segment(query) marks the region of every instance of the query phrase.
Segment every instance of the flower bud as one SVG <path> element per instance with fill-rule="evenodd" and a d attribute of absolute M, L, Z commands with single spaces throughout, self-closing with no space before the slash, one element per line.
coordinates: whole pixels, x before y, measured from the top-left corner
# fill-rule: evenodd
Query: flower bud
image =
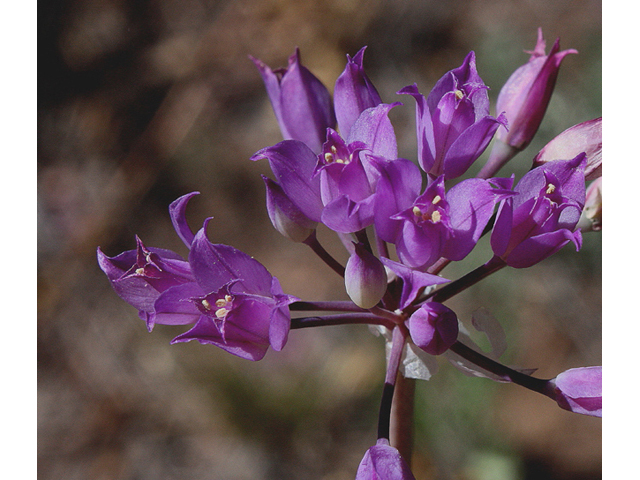
<path fill-rule="evenodd" d="M 308 238 L 316 227 L 317 223 L 305 216 L 283 191 L 279 184 L 268 178 L 263 176 L 265 183 L 267 195 L 266 199 L 267 211 L 270 219 L 275 229 L 284 236 L 295 242 L 302 242 Z"/>
<path fill-rule="evenodd" d="M 360 307 L 368 309 L 374 307 L 382 298 L 387 288 L 387 275 L 384 267 L 380 260 L 371 253 L 360 243 L 355 244 L 355 250 L 347 262 L 345 270 L 345 284 L 347 293 L 353 302 Z"/>
<path fill-rule="evenodd" d="M 582 232 L 599 231 L 602 229 L 602 177 L 599 177 L 591 183 L 587 189 L 585 205 L 579 220 L 577 226 Z"/>
<path fill-rule="evenodd" d="M 573 126 L 567 129 L 557 136 L 546 145 L 543 148 L 534 159 L 533 166 L 536 167 L 553 160 L 566 159 L 575 158 L 578 154 L 583 152 L 586 154 L 587 164 L 585 170 L 585 179 L 588 181 L 593 180 L 601 176 L 602 172 L 602 116 Z"/>
<path fill-rule="evenodd" d="M 324 141 L 326 128 L 333 127 L 337 124 L 329 90 L 305 67 L 300 63 L 300 52 L 297 48 L 295 52 L 290 58 L 286 69 L 272 70 L 260 60 L 251 57 L 260 72 L 264 83 L 282 134 L 285 139 L 294 139 L 304 142 L 314 152 L 319 152 Z"/>
<path fill-rule="evenodd" d="M 496 111 L 505 112 L 509 125 L 509 130 L 499 130 L 496 136 L 498 140 L 518 150 L 523 150 L 530 142 L 537 131 L 545 113 L 554 89 L 561 62 L 566 55 L 578 52 L 574 49 L 559 51 L 559 38 L 553 45 L 549 55 L 545 55 L 545 41 L 539 28 L 537 42 L 534 50 L 530 52 L 531 56 L 528 62 L 516 70 L 507 81 L 501 90 L 497 100 Z"/>
<path fill-rule="evenodd" d="M 573 412 L 591 416 L 602 417 L 602 366 L 593 366 L 589 367 L 576 368 L 565 371 L 549 382 L 549 384 L 553 390 L 552 394 L 560 407 Z"/>
<path fill-rule="evenodd" d="M 416 480 L 409 467 L 396 448 L 391 447 L 386 439 L 383 438 L 378 440 L 377 444 L 369 448 L 365 454 L 358 468 L 356 475 L 356 480 Z"/>
<path fill-rule="evenodd" d="M 429 302 L 422 305 L 420 309 L 413 313 L 407 323 L 411 337 L 415 345 L 431 355 L 438 355 L 443 353 L 449 349 L 457 339 L 459 327 L 456 313 L 444 305 L 436 302 Z"/>

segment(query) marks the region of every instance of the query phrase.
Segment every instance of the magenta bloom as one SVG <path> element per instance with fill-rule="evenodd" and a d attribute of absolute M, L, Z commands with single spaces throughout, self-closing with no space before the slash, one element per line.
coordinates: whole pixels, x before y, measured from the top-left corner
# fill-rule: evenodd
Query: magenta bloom
<path fill-rule="evenodd" d="M 416 120 L 418 144 L 418 158 L 421 168 L 433 178 L 444 175 L 447 180 L 461 176 L 482 153 L 487 147 L 499 125 L 506 125 L 506 118 L 501 114 L 497 119 L 489 115 L 488 88 L 477 73 L 474 52 L 470 52 L 461 66 L 445 74 L 436 84 L 426 99 L 419 91 L 415 84 L 401 89 L 398 94 L 411 94 L 416 99 Z"/>
<path fill-rule="evenodd" d="M 441 257 L 456 261 L 461 260 L 469 254 L 479 239 L 484 228 L 492 216 L 496 203 L 512 193 L 501 189 L 493 188 L 491 181 L 480 179 L 468 179 L 459 183 L 445 193 L 444 176 L 440 176 L 429 185 L 424 192 L 414 201 L 412 205 L 390 218 L 402 222 L 402 226 L 395 240 L 398 256 L 405 265 L 415 268 L 426 269 Z"/>
<path fill-rule="evenodd" d="M 417 311 L 412 314 L 407 323 L 414 344 L 426 352 L 432 355 L 440 355 L 449 349 L 457 339 L 459 329 L 457 316 L 453 311 L 441 303 L 433 302 L 427 302 L 420 307 Z"/>
<path fill-rule="evenodd" d="M 499 208 L 491 239 L 491 243 L 494 254 L 502 259 L 509 265 L 516 268 L 525 268 L 533 265 L 553 254 L 569 242 L 573 242 L 578 250 L 581 246 L 582 237 L 580 231 L 575 228 L 582 212 L 585 200 L 584 170 L 585 166 L 585 154 L 583 153 L 570 160 L 559 160 L 547 163 L 528 172 L 520 181 L 514 190 L 517 195 L 504 201 Z"/>
<path fill-rule="evenodd" d="M 509 130 L 500 130 L 496 136 L 502 142 L 518 150 L 524 149 L 530 142 L 536 133 L 545 113 L 553 91 L 562 60 L 569 54 L 578 52 L 573 49 L 560 51 L 559 39 L 556 40 L 548 55 L 545 54 L 545 43 L 541 29 L 539 29 L 537 42 L 534 50 L 530 52 L 531 56 L 528 63 L 518 68 L 510 77 L 501 90 L 497 100 L 496 111 L 505 112 L 509 125 Z"/>
<path fill-rule="evenodd" d="M 553 390 L 553 395 L 561 408 L 577 413 L 598 417 L 602 417 L 602 366 L 576 368 L 565 371 L 549 382 Z"/>
<path fill-rule="evenodd" d="M 178 234 L 190 249 L 188 263 L 173 252 L 157 249 L 146 249 L 139 239 L 137 250 L 125 252 L 115 257 L 107 257 L 98 248 L 98 261 L 118 295 L 139 310 L 139 314 L 147 323 L 149 330 L 156 324 L 177 325 L 196 324 L 191 330 L 175 338 L 172 343 L 196 339 L 202 343 L 212 344 L 240 357 L 257 361 L 264 356 L 269 346 L 280 351 L 286 343 L 290 321 L 288 305 L 297 299 L 283 293 L 278 281 L 257 261 L 241 251 L 226 245 L 213 245 L 206 237 L 207 220 L 201 230 L 194 235 L 188 226 L 184 214 L 186 203 L 195 193 L 178 198 L 170 207 L 171 218 Z"/>
<path fill-rule="evenodd" d="M 297 48 L 295 52 L 289 59 L 289 63 L 286 69 L 272 70 L 259 60 L 252 58 L 259 70 L 262 77 L 284 139 L 294 139 L 302 141 L 315 152 L 319 152 L 325 137 L 326 128 L 335 127 L 336 121 L 334 110 L 330 95 L 326 87 L 305 67 L 300 62 L 300 54 Z"/>
<path fill-rule="evenodd" d="M 369 448 L 365 454 L 358 468 L 356 476 L 356 480 L 416 480 L 409 467 L 401 456 L 397 449 L 391 447 L 386 439 L 379 439 L 376 445 Z"/>

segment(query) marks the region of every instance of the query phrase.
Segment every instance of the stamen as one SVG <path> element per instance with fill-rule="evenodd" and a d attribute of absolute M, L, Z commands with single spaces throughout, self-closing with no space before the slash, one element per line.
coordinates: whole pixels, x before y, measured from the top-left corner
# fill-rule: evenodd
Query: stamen
<path fill-rule="evenodd" d="M 326 163 L 331 163 L 334 161 L 334 157 L 331 153 L 327 152 L 326 154 L 325 152 L 324 158 Z"/>
<path fill-rule="evenodd" d="M 211 310 L 211 305 L 208 300 L 204 299 L 201 302 L 202 306 L 207 310 Z"/>
<path fill-rule="evenodd" d="M 215 314 L 219 319 L 223 319 L 229 312 L 230 311 L 225 308 L 221 308 L 217 310 L 216 310 Z"/>
<path fill-rule="evenodd" d="M 333 145 L 330 147 L 332 155 L 337 155 L 337 149 L 335 145 Z"/>
<path fill-rule="evenodd" d="M 456 97 L 458 100 L 462 100 L 464 97 L 464 93 L 460 90 L 456 89 L 454 92 Z"/>
<path fill-rule="evenodd" d="M 414 206 L 412 210 L 413 214 L 418 217 L 421 217 L 422 215 L 422 213 L 419 207 L 418 206 Z"/>
<path fill-rule="evenodd" d="M 546 194 L 552 194 L 554 192 L 556 188 L 556 186 L 550 183 L 547 185 Z"/>
<path fill-rule="evenodd" d="M 439 211 L 435 210 L 431 215 L 431 219 L 433 223 L 437 223 L 440 222 L 441 218 L 441 215 Z"/>
<path fill-rule="evenodd" d="M 438 195 L 437 195 L 433 198 L 432 203 L 434 205 L 440 202 L 443 199 Z"/>
<path fill-rule="evenodd" d="M 139 275 L 144 275 L 144 268 L 142 267 L 135 269 L 135 273 Z"/>
<path fill-rule="evenodd" d="M 225 300 L 227 299 L 217 299 L 215 303 L 216 307 L 220 308 L 224 307 L 229 303 Z"/>

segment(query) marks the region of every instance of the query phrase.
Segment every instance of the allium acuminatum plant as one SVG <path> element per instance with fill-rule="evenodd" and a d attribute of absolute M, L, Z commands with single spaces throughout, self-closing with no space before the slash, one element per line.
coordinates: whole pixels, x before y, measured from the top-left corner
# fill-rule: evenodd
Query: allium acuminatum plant
<path fill-rule="evenodd" d="M 500 168 L 531 142 L 545 113 L 563 59 L 575 50 L 561 51 L 557 40 L 547 55 L 542 31 L 527 63 L 515 70 L 498 95 L 496 116 L 491 116 L 488 89 L 477 71 L 475 52 L 470 52 L 459 67 L 444 74 L 425 97 L 415 83 L 398 90 L 399 98 L 415 100 L 417 151 L 415 161 L 398 157 L 396 137 L 388 113 L 402 103 L 385 103 L 363 69 L 365 48 L 348 58 L 344 71 L 336 81 L 333 95 L 301 62 L 297 49 L 284 69 L 273 70 L 259 60 L 252 59 L 262 77 L 284 140 L 256 152 L 250 160 L 269 162 L 274 178 L 265 177 L 267 214 L 276 230 L 294 242 L 305 244 L 342 278 L 350 301 L 315 301 L 300 299 L 283 292 L 279 282 L 260 262 L 231 246 L 213 243 L 205 233 L 209 218 L 195 234 L 186 221 L 186 206 L 197 191 L 175 199 L 168 210 L 177 234 L 190 251 L 186 259 L 171 251 L 147 246 L 138 238 L 136 248 L 110 258 L 98 248 L 98 262 L 118 295 L 137 309 L 150 332 L 157 324 L 191 326 L 173 339 L 173 343 L 197 340 L 251 361 L 261 360 L 270 347 L 278 352 L 286 347 L 289 330 L 343 324 L 366 324 L 387 341 L 387 367 L 378 421 L 378 440 L 364 454 L 355 479 L 414 479 L 407 459 L 390 442 L 390 414 L 397 377 L 427 378 L 433 356 L 446 356 L 458 367 L 496 381 L 516 384 L 553 399 L 562 409 L 599 418 L 602 414 L 602 369 L 598 365 L 571 369 L 546 380 L 503 364 L 473 344 L 447 300 L 504 267 L 519 269 L 537 264 L 570 243 L 579 251 L 583 233 L 601 230 L 601 118 L 588 120 L 557 135 L 535 158 L 528 173 L 517 181 L 514 175 L 495 176 Z M 463 261 L 483 236 L 488 234 L 493 257 L 453 282 L 440 274 L 449 263 Z M 319 223 L 338 234 L 350 257 L 343 266 L 322 247 L 315 234 Z M 456 182 L 495 139 L 489 158 L 476 177 Z M 478 316 L 477 322 L 491 322 L 493 331 L 501 327 L 492 316 Z"/>

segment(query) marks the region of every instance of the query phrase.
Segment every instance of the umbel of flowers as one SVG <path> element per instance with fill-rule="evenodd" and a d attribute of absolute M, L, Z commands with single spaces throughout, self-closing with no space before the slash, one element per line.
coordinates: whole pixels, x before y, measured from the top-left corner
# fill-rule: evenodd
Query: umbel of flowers
<path fill-rule="evenodd" d="M 571 242 L 579 251 L 583 233 L 601 229 L 601 119 L 588 120 L 561 133 L 537 154 L 528 173 L 517 181 L 514 175 L 495 176 L 501 167 L 532 140 L 546 110 L 563 58 L 574 50 L 560 51 L 558 40 L 547 55 L 541 31 L 529 62 L 516 70 L 498 95 L 497 116 L 491 116 L 488 89 L 477 71 L 474 51 L 465 56 L 460 66 L 442 75 L 425 98 L 415 83 L 398 91 L 415 99 L 417 146 L 416 162 L 398 157 L 395 132 L 387 114 L 401 103 L 385 103 L 363 69 L 364 47 L 347 64 L 335 84 L 333 100 L 327 88 L 302 64 L 297 49 L 286 68 L 274 70 L 253 58 L 263 80 L 284 140 L 255 153 L 251 160 L 268 160 L 274 178 L 265 178 L 267 212 L 276 230 L 293 241 L 306 245 L 343 279 L 350 301 L 311 301 L 289 296 L 261 263 L 231 246 L 212 243 L 206 232 L 209 218 L 195 234 L 186 222 L 185 209 L 196 191 L 180 197 L 168 209 L 176 233 L 190 251 L 186 260 L 175 252 L 146 246 L 138 238 L 136 248 L 110 258 L 98 248 L 98 262 L 118 296 L 136 308 L 150 332 L 156 324 L 192 326 L 174 338 L 173 343 L 197 340 L 249 360 L 261 360 L 270 347 L 277 351 L 284 349 L 290 329 L 355 323 L 372 325 L 387 339 L 388 361 L 378 423 L 378 440 L 365 454 L 356 474 L 357 479 L 413 479 L 408 462 L 390 442 L 390 412 L 397 375 L 428 379 L 433 371 L 433 356 L 444 355 L 460 368 L 497 381 L 514 383 L 554 399 L 562 409 L 596 417 L 602 414 L 601 367 L 572 368 L 553 379 L 540 379 L 497 362 L 505 347 L 499 323 L 485 312 L 474 315 L 474 322 L 492 332 L 493 356 L 482 354 L 465 333 L 455 312 L 445 305 L 450 298 L 503 267 L 524 268 L 537 264 Z M 449 262 L 464 260 L 483 235 L 489 235 L 493 257 L 453 282 L 439 275 Z M 338 233 L 350 257 L 344 266 L 326 252 L 315 235 L 319 223 Z M 487 148 L 494 136 L 498 136 L 488 160 L 475 178 L 452 182 L 462 176 Z M 585 181 L 593 181 L 587 192 Z"/>

